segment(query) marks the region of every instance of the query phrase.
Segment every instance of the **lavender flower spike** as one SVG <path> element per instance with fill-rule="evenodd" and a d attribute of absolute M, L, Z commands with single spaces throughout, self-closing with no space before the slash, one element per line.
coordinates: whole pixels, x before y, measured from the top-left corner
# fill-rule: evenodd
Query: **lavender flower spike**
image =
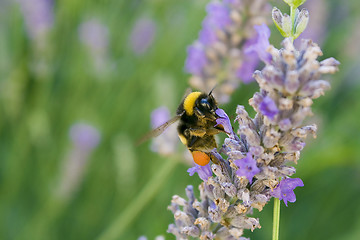
<path fill-rule="evenodd" d="M 173 201 L 170 210 L 174 212 L 175 224 L 169 225 L 169 231 L 181 239 L 192 237 L 203 239 L 242 239 L 243 230 L 260 228 L 259 220 L 250 216 L 254 207 L 260 211 L 273 196 L 283 200 L 285 204 L 296 201 L 296 197 L 293 191 L 296 187 L 303 186 L 302 180 L 290 178 L 297 171 L 287 163 L 292 162 L 296 163 L 300 157 L 300 152 L 305 145 L 305 139 L 309 133 L 314 136 L 316 129 L 315 124 L 307 125 L 303 124 L 304 119 L 311 114 L 312 101 L 322 95 L 329 87 L 329 83 L 322 79 L 322 74 L 336 72 L 339 62 L 332 58 L 317 62 L 317 57 L 322 54 L 320 48 L 310 41 L 303 41 L 301 48 L 297 50 L 290 39 L 284 39 L 283 44 L 284 48 L 278 50 L 271 46 L 267 47 L 272 57 L 272 61 L 266 64 L 262 71 L 256 71 L 254 76 L 260 87 L 249 102 L 256 112 L 255 118 L 251 118 L 243 106 L 238 106 L 236 112 L 239 125 L 238 134 L 225 139 L 221 152 L 228 157 L 224 158 L 219 154 L 211 153 L 219 159 L 219 164 L 212 164 L 211 169 L 215 176 L 206 175 L 206 180 L 200 184 L 200 200 L 191 197 L 188 201 Z M 216 113 L 219 117 L 216 124 L 221 124 L 229 130 L 231 127 L 226 114 L 219 108 Z M 212 226 L 217 226 L 217 231 L 213 233 Z M 195 167 L 192 172 L 198 171 Z"/>
<path fill-rule="evenodd" d="M 29 35 L 31 39 L 41 38 L 49 32 L 53 26 L 54 20 L 53 4 L 53 0 L 18 0 L 23 14 L 24 16 L 25 22 L 27 29 Z"/>
<path fill-rule="evenodd" d="M 189 46 L 187 50 L 188 56 L 186 60 L 185 67 L 186 71 L 192 74 L 197 75 L 202 75 L 204 70 L 203 68 L 206 66 L 207 62 L 206 54 L 204 48 L 199 44 L 196 44 Z"/>
<path fill-rule="evenodd" d="M 77 123 L 72 126 L 70 130 L 70 137 L 76 148 L 78 148 L 85 151 L 90 151 L 97 146 L 100 140 L 100 134 L 98 130 L 92 126 L 84 123 Z"/>
<path fill-rule="evenodd" d="M 272 196 L 284 201 L 285 205 L 288 206 L 287 204 L 288 200 L 290 202 L 294 202 L 296 201 L 296 197 L 294 192 L 292 191 L 297 187 L 303 187 L 304 185 L 301 179 L 299 178 L 287 178 L 282 180 L 281 180 L 279 184 L 271 193 Z"/>
<path fill-rule="evenodd" d="M 149 18 L 144 17 L 137 20 L 133 28 L 129 38 L 129 45 L 130 45 L 133 52 L 137 55 L 143 55 L 153 43 L 155 39 L 156 31 L 156 25 L 155 21 L 150 18 Z"/>
<path fill-rule="evenodd" d="M 250 117 L 244 106 L 238 106 L 236 111 L 239 127 L 236 134 L 231 134 L 225 139 L 221 149 L 223 156 L 216 152 L 211 153 L 220 161 L 211 165 L 211 170 L 214 175 L 207 175 L 206 180 L 199 185 L 200 195 L 199 199 L 195 198 L 193 192 L 187 192 L 188 200 L 175 196 L 169 209 L 173 212 L 176 224 L 169 225 L 168 232 L 172 233 L 179 239 L 197 238 L 201 239 L 246 239 L 242 236 L 245 229 L 253 230 L 261 227 L 258 219 L 251 217 L 254 207 L 260 211 L 274 197 L 281 199 L 285 204 L 297 201 L 293 189 L 304 185 L 300 178 L 289 178 L 297 172 L 290 162 L 297 163 L 300 157 L 300 153 L 305 145 L 305 140 L 308 134 L 314 136 L 317 128 L 315 124 L 305 125 L 304 121 L 306 117 L 312 114 L 311 107 L 313 100 L 321 96 L 330 88 L 330 84 L 323 78 L 323 74 L 335 73 L 338 69 L 339 62 L 332 57 L 318 62 L 317 58 L 323 54 L 318 45 L 309 40 L 303 40 L 301 47 L 296 49 L 291 38 L 287 38 L 282 42 L 283 48 L 277 49 L 269 44 L 268 39 L 270 33 L 266 26 L 262 25 L 256 28 L 261 40 L 256 42 L 247 50 L 257 52 L 266 65 L 261 71 L 255 71 L 254 76 L 260 88 L 249 101 L 256 113 L 254 117 Z M 219 116 L 215 123 L 223 125 L 225 130 L 231 132 L 232 127 L 225 112 L 219 108 L 215 113 Z M 206 74 L 213 69 L 207 65 L 202 68 Z M 236 0 L 220 2 L 233 6 Z M 192 172 L 199 171 L 195 167 Z M 232 14 L 232 21 L 236 17 Z"/>
<path fill-rule="evenodd" d="M 202 28 L 197 39 L 192 45 L 188 47 L 188 53 L 185 65 L 185 71 L 191 74 L 190 83 L 191 86 L 204 92 L 208 92 L 217 84 L 217 88 L 213 92 L 215 97 L 219 103 L 223 103 L 228 102 L 233 91 L 239 86 L 241 82 L 248 83 L 253 80 L 252 74 L 259 62 L 259 58 L 255 51 L 247 53 L 244 52 L 249 45 L 249 43 L 256 44 L 260 38 L 255 36 L 254 26 L 266 22 L 265 14 L 263 14 L 267 9 L 268 4 L 266 0 L 249 1 L 231 0 L 213 0 L 208 3 L 206 10 L 207 14 L 202 23 Z M 247 16 L 251 17 L 247 21 L 243 21 L 242 16 Z M 260 46 L 266 46 L 261 41 Z M 247 41 L 251 39 L 251 42 Z"/>

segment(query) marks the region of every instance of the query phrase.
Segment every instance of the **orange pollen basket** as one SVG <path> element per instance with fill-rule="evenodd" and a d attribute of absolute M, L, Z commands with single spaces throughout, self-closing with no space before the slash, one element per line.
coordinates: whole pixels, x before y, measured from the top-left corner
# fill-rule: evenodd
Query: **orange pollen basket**
<path fill-rule="evenodd" d="M 207 154 L 203 152 L 197 151 L 193 151 L 191 152 L 195 163 L 201 166 L 204 166 L 208 164 L 210 160 L 210 156 Z"/>

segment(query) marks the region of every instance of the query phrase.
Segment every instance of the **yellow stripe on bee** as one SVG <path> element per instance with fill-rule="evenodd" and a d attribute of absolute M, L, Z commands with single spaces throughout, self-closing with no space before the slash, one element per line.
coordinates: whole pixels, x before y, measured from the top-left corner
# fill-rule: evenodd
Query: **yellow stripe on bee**
<path fill-rule="evenodd" d="M 184 110 L 185 110 L 187 115 L 191 116 L 193 114 L 193 110 L 195 103 L 195 102 L 197 99 L 201 94 L 201 92 L 192 92 L 185 98 L 184 103 Z"/>
<path fill-rule="evenodd" d="M 187 140 L 184 135 L 180 134 L 178 135 L 181 141 L 184 145 L 187 145 Z"/>

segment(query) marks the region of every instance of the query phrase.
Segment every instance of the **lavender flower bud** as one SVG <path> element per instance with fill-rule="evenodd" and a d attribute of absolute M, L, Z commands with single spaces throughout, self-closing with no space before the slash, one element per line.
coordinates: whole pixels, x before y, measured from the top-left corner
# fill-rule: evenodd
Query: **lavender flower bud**
<path fill-rule="evenodd" d="M 201 231 L 208 231 L 210 228 L 210 223 L 206 218 L 202 217 L 198 218 L 197 218 L 194 223 L 195 224 L 200 226 Z"/>
<path fill-rule="evenodd" d="M 195 226 L 188 226 L 184 227 L 181 231 L 181 233 L 194 237 L 198 237 L 200 233 L 200 230 Z"/>
<path fill-rule="evenodd" d="M 236 191 L 237 193 L 236 187 L 230 182 L 225 182 L 221 183 L 221 185 L 225 192 L 230 198 L 231 196 L 231 198 L 236 196 Z"/>
<path fill-rule="evenodd" d="M 220 211 L 222 211 L 213 203 L 214 206 L 208 208 L 208 213 L 210 218 L 212 222 L 219 223 L 221 221 L 221 217 L 222 215 Z"/>
<path fill-rule="evenodd" d="M 309 20 L 309 13 L 307 9 L 302 9 L 298 15 L 297 13 L 297 16 L 295 20 L 295 32 L 294 37 L 296 38 L 305 30 Z"/>

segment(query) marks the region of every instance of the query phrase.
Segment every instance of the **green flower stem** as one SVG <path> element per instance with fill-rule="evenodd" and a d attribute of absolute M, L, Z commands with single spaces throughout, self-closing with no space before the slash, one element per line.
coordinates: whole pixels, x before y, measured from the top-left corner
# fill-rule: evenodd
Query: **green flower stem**
<path fill-rule="evenodd" d="M 108 240 L 119 239 L 124 232 L 137 216 L 144 208 L 153 198 L 159 190 L 166 180 L 172 173 L 176 166 L 178 165 L 179 161 L 173 158 L 167 160 L 162 167 L 144 187 L 134 200 L 125 209 L 109 226 L 98 238 L 98 240 Z"/>
<path fill-rule="evenodd" d="M 272 240 L 277 240 L 279 239 L 279 235 L 280 211 L 280 200 L 278 198 L 274 198 L 274 204 L 273 221 L 273 227 Z"/>
<path fill-rule="evenodd" d="M 291 38 L 292 42 L 294 41 L 295 37 L 294 38 L 295 32 L 295 21 L 296 11 L 297 7 L 293 6 L 290 6 L 290 10 L 291 26 Z"/>

